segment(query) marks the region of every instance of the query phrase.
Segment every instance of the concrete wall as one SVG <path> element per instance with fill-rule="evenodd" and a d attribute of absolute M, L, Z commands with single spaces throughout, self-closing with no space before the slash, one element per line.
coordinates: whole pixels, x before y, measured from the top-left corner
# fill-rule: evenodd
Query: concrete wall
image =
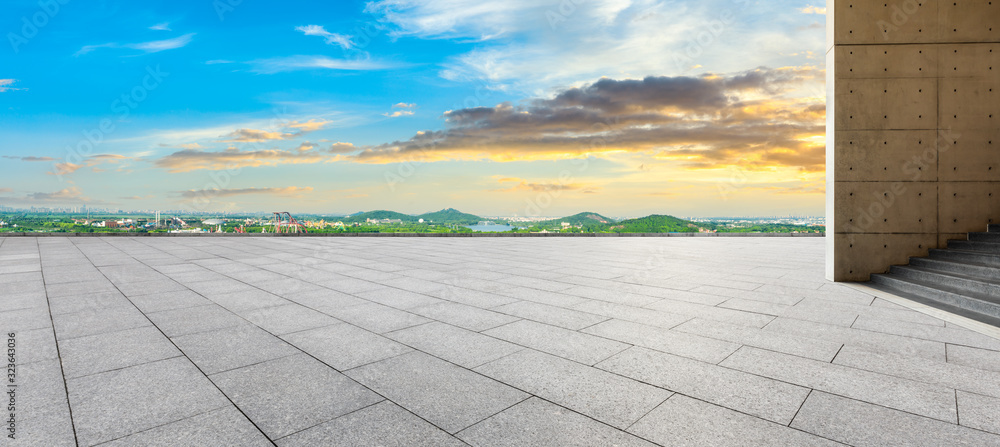
<path fill-rule="evenodd" d="M 908 257 L 926 255 L 930 248 L 943 247 L 948 239 L 961 238 L 969 231 L 985 231 L 987 223 L 1000 223 L 1000 1 L 976 0 L 939 1 L 931 0 L 829 0 L 827 4 L 827 226 L 827 278 L 839 281 L 867 281 L 871 273 L 885 272 L 890 265 L 908 263 Z"/>

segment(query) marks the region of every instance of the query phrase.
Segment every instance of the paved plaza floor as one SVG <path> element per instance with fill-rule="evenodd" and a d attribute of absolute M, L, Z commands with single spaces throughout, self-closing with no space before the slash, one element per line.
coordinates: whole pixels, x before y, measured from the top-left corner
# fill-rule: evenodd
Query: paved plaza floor
<path fill-rule="evenodd" d="M 15 409 L 13 441 L 6 422 L 4 446 L 164 445 L 611 446 L 1000 445 L 1000 341 L 824 279 L 823 238 L 155 238 L 0 238 L 0 328 L 13 348 L 15 371 L 4 390 Z"/>

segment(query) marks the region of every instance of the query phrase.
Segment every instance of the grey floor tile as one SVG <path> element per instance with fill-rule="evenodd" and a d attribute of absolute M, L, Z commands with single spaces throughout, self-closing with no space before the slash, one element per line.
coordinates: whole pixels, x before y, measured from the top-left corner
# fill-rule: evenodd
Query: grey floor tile
<path fill-rule="evenodd" d="M 10 434 L 6 426 L 4 432 L 5 446 L 15 447 L 26 446 L 48 447 L 73 446 L 77 445 L 71 420 L 68 404 L 64 400 L 63 402 L 41 408 L 30 406 L 26 412 L 24 404 L 17 408 L 17 416 L 15 428 L 14 439 L 8 438 Z M 8 420 L 9 416 L 3 419 Z"/>
<path fill-rule="evenodd" d="M 524 350 L 476 368 L 476 370 L 490 377 L 581 413 L 618 428 L 626 428 L 672 394 L 671 392 L 558 357 L 532 350 Z"/>
<path fill-rule="evenodd" d="M 866 316 L 859 316 L 853 327 L 857 329 L 941 342 L 997 351 L 1000 351 L 1000 339 L 993 338 L 961 327 L 941 327 Z"/>
<path fill-rule="evenodd" d="M 300 349 L 341 371 L 393 357 L 411 351 L 412 349 L 385 337 L 346 323 L 342 323 L 294 333 L 283 336 L 283 339 Z"/>
<path fill-rule="evenodd" d="M 60 344 L 60 350 L 65 378 L 73 378 L 180 356 L 181 352 L 155 327 L 150 325 L 142 327 L 64 340 Z"/>
<path fill-rule="evenodd" d="M 325 289 L 291 295 L 287 297 L 288 300 L 317 310 L 328 314 L 347 307 L 368 303 L 368 301 L 346 293 Z"/>
<path fill-rule="evenodd" d="M 679 446 L 757 446 L 761 447 L 782 446 L 794 447 L 803 446 L 834 446 L 840 444 L 814 435 L 685 396 L 676 394 L 629 428 L 630 432 L 662 445 Z"/>
<path fill-rule="evenodd" d="M 506 296 L 502 293 L 509 289 L 501 289 L 494 292 L 488 292 L 453 286 L 448 286 L 444 288 L 427 292 L 427 294 L 444 300 L 476 307 L 486 309 L 518 301 L 518 299 Z"/>
<path fill-rule="evenodd" d="M 24 365 L 40 361 L 47 360 L 57 359 L 58 355 L 56 347 L 55 337 L 51 328 L 35 329 L 15 332 L 16 365 Z"/>
<path fill-rule="evenodd" d="M 162 311 L 147 314 L 148 318 L 162 331 L 169 337 L 174 337 L 212 330 L 237 326 L 246 323 L 244 319 L 217 305 L 210 305 L 193 307 Z"/>
<path fill-rule="evenodd" d="M 979 369 L 1000 372 L 1000 351 L 986 350 L 957 345 L 947 345 L 947 362 Z"/>
<path fill-rule="evenodd" d="M 58 315 L 70 313 L 75 313 L 87 311 L 98 312 L 102 309 L 129 305 L 129 301 L 124 295 L 117 291 L 111 292 L 103 292 L 64 296 L 49 299 L 50 308 L 53 315 Z"/>
<path fill-rule="evenodd" d="M 972 428 L 989 432 L 995 434 L 1000 435 L 1000 398 L 970 393 L 959 390 L 957 393 L 957 403 L 959 411 L 959 420 L 961 425 Z M 999 382 L 993 381 L 994 385 Z"/>
<path fill-rule="evenodd" d="M 432 319 L 468 329 L 474 331 L 482 331 L 513 322 L 519 318 L 454 302 L 441 302 L 441 303 L 411 308 L 410 312 Z"/>
<path fill-rule="evenodd" d="M 290 301 L 265 291 L 255 289 L 251 290 L 229 293 L 207 295 L 207 298 L 219 305 L 235 313 L 241 313 L 264 308 L 290 304 Z"/>
<path fill-rule="evenodd" d="M 632 348 L 597 365 L 599 368 L 728 408 L 781 424 L 787 424 L 808 394 L 809 389 L 772 379 L 686 358 L 642 348 Z"/>
<path fill-rule="evenodd" d="M 829 362 L 833 359 L 844 345 L 836 342 L 786 335 L 750 327 L 723 323 L 710 320 L 693 319 L 674 328 L 674 330 L 735 343 Z"/>
<path fill-rule="evenodd" d="M 682 301 L 664 299 L 645 306 L 647 308 L 674 314 L 705 319 L 727 323 L 761 328 L 769 324 L 775 318 L 772 316 L 741 311 L 712 306 L 708 306 Z"/>
<path fill-rule="evenodd" d="M 108 292 L 117 292 L 118 290 L 111 282 L 102 278 L 97 280 L 75 282 L 55 284 L 47 284 L 46 291 L 50 298 L 89 293 Z"/>
<path fill-rule="evenodd" d="M 67 403 L 67 397 L 64 385 L 64 380 L 58 359 L 37 361 L 27 364 L 17 364 L 16 369 L 15 384 L 17 388 L 15 404 L 21 403 L 17 408 L 23 418 L 31 418 L 33 413 L 38 409 L 50 407 Z M 9 391 L 5 385 L 4 394 Z"/>
<path fill-rule="evenodd" d="M 529 301 L 519 301 L 517 302 L 492 308 L 491 310 L 529 320 L 573 330 L 579 330 L 610 319 L 607 317 Z"/>
<path fill-rule="evenodd" d="M 720 364 L 724 366 L 818 390 L 918 414 L 956 424 L 956 413 L 954 391 L 940 386 L 917 382 L 858 369 L 752 348 L 743 347 Z"/>
<path fill-rule="evenodd" d="M 383 333 L 398 330 L 432 321 L 424 317 L 375 303 L 367 303 L 343 308 L 324 310 L 329 314 L 339 319 L 376 333 Z"/>
<path fill-rule="evenodd" d="M 225 407 L 200 414 L 172 423 L 147 430 L 106 443 L 102 447 L 148 446 L 153 447 L 172 447 L 186 445 L 201 445 L 205 446 L 218 445 L 232 445 L 256 447 L 264 447 L 273 445 L 247 418 L 234 407 L 230 405 Z"/>
<path fill-rule="evenodd" d="M 853 446 L 925 446 L 962 445 L 977 446 L 1000 445 L 999 436 L 949 423 L 821 392 L 813 391 L 790 426 L 798 429 Z"/>
<path fill-rule="evenodd" d="M 52 328 L 52 319 L 47 308 L 39 306 L 14 310 L 0 310 L 0 327 L 8 331 L 27 331 L 37 329 Z"/>
<path fill-rule="evenodd" d="M 909 356 L 919 356 L 940 361 L 945 361 L 944 343 L 856 329 L 848 328 L 820 323 L 789 319 L 779 317 L 765 327 L 764 330 L 775 334 L 817 339 L 861 347 L 873 351 L 894 353 Z"/>
<path fill-rule="evenodd" d="M 160 280 L 136 282 L 131 281 L 118 283 L 116 285 L 120 292 L 129 297 L 153 294 L 164 294 L 186 290 L 189 290 L 183 285 L 170 279 L 162 279 Z"/>
<path fill-rule="evenodd" d="M 590 300 L 584 297 L 523 287 L 514 287 L 500 290 L 495 293 L 511 298 L 506 304 L 521 300 L 529 301 L 559 307 L 567 308 Z"/>
<path fill-rule="evenodd" d="M 441 299 L 432 297 L 424 294 L 388 287 L 357 293 L 355 295 L 361 298 L 399 309 L 409 309 L 422 306 L 440 303 Z"/>
<path fill-rule="evenodd" d="M 649 309 L 604 302 L 595 300 L 591 300 L 573 307 L 573 309 L 606 317 L 611 318 L 628 321 L 669 329 L 691 319 L 691 316 L 676 314 Z"/>
<path fill-rule="evenodd" d="M 562 291 L 559 293 L 602 301 L 625 305 L 640 307 L 660 300 L 659 298 L 651 296 L 622 291 L 621 289 L 606 289 L 584 286 L 577 286 Z"/>
<path fill-rule="evenodd" d="M 280 339 L 250 324 L 245 323 L 236 326 L 212 330 L 174 337 L 173 342 L 206 374 L 213 374 L 299 353 L 297 349 Z"/>
<path fill-rule="evenodd" d="M 211 377 L 218 387 L 271 439 L 279 438 L 379 402 L 382 398 L 335 370 L 304 354 L 299 354 L 213 375 Z"/>
<path fill-rule="evenodd" d="M 385 334 L 387 337 L 424 352 L 467 368 L 474 368 L 478 366 L 518 351 L 525 348 L 498 339 L 465 329 L 439 322 L 429 323 Z"/>
<path fill-rule="evenodd" d="M 52 321 L 54 322 L 58 339 L 62 340 L 152 325 L 149 320 L 140 311 L 130 304 L 100 309 L 91 309 L 83 311 L 52 316 Z"/>
<path fill-rule="evenodd" d="M 408 410 L 450 433 L 455 433 L 528 397 L 525 393 L 493 380 L 421 352 L 413 352 L 350 370 L 347 374 Z"/>
<path fill-rule="evenodd" d="M 614 319 L 596 325 L 583 330 L 583 332 L 635 345 L 657 350 L 714 364 L 720 362 L 739 348 L 738 344 L 681 332 Z"/>
<path fill-rule="evenodd" d="M 449 434 L 391 402 L 383 401 L 374 405 L 277 440 L 278 446 L 283 447 L 330 445 L 385 447 L 400 447 L 421 446 L 434 447 L 461 446 L 466 445 Z"/>
<path fill-rule="evenodd" d="M 115 439 L 228 405 L 224 396 L 186 358 L 175 358 L 68 380 L 67 384 L 78 438 L 81 445 L 90 445 Z"/>
<path fill-rule="evenodd" d="M 281 335 L 339 323 L 340 321 L 330 316 L 297 304 L 285 304 L 242 312 L 240 315 L 265 330 L 277 335 Z"/>
<path fill-rule="evenodd" d="M 212 302 L 200 295 L 190 290 L 183 290 L 165 293 L 161 293 L 142 295 L 130 297 L 129 300 L 144 313 L 157 312 L 167 310 L 171 310 L 212 304 Z"/>
<path fill-rule="evenodd" d="M 941 362 L 917 357 L 910 357 L 874 352 L 846 345 L 836 357 L 834 363 L 850 367 L 942 386 L 946 388 L 953 388 L 996 397 L 1000 397 L 1000 371 L 986 371 L 957 364 Z"/>
<path fill-rule="evenodd" d="M 630 347 L 631 345 L 600 337 L 531 321 L 522 320 L 483 332 L 484 334 L 564 358 L 586 364 L 592 365 Z"/>
<path fill-rule="evenodd" d="M 475 446 L 491 447 L 512 446 L 581 446 L 588 445 L 652 447 L 654 444 L 582 415 L 536 397 L 533 397 L 460 432 L 457 436 L 469 444 Z"/>

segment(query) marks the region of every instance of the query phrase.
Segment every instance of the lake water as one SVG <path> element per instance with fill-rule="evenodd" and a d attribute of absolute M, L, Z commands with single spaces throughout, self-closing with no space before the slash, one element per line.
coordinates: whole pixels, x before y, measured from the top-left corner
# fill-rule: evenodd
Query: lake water
<path fill-rule="evenodd" d="M 467 225 L 466 227 L 471 229 L 476 232 L 502 232 L 509 231 L 515 227 L 508 225 Z"/>

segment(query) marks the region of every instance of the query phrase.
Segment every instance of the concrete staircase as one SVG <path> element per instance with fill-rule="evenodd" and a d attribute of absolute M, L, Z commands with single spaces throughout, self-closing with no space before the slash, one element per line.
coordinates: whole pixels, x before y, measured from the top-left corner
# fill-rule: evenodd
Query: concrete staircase
<path fill-rule="evenodd" d="M 953 240 L 948 242 L 947 249 L 931 249 L 928 257 L 912 258 L 907 266 L 892 266 L 887 274 L 872 274 L 870 286 L 937 308 L 1000 327 L 1000 225 L 989 225 L 985 233 L 969 233 L 967 240 Z"/>

